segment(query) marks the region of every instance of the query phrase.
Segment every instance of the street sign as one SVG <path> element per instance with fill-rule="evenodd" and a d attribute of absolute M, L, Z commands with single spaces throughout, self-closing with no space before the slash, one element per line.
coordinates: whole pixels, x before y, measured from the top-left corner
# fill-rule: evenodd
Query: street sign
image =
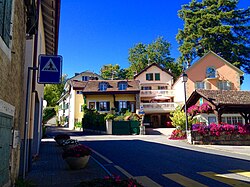
<path fill-rule="evenodd" d="M 141 105 L 140 108 L 139 114 L 145 115 L 143 114 L 145 114 L 143 105 Z"/>
<path fill-rule="evenodd" d="M 39 55 L 39 64 L 38 83 L 41 84 L 57 84 L 61 83 L 62 65 L 62 56 L 59 55 L 55 56 L 43 55 Z"/>

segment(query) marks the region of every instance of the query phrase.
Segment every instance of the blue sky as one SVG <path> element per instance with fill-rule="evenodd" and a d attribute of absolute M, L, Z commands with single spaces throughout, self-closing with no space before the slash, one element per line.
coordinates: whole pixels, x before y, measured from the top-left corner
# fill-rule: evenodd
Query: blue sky
<path fill-rule="evenodd" d="M 67 74 L 69 78 L 75 75 L 73 74 L 88 70 L 99 74 L 101 67 L 106 64 L 119 64 L 121 68 L 125 68 L 129 67 L 128 52 L 135 44 L 140 43 L 148 44 L 153 42 L 159 36 L 163 36 L 167 41 L 171 43 L 171 56 L 177 59 L 180 54 L 178 50 L 178 45 L 175 38 L 179 28 L 183 28 L 183 21 L 177 17 L 177 11 L 181 9 L 181 5 L 187 4 L 192 0 L 179 0 L 175 1 L 169 0 L 94 0 L 90 1 L 86 0 L 61 0 L 61 11 L 59 39 L 59 54 L 63 56 L 63 74 Z M 245 75 L 245 79 L 241 90 L 250 90 L 250 75 Z M 250 4 L 250 0 L 240 0 L 239 8 L 247 8 Z"/>

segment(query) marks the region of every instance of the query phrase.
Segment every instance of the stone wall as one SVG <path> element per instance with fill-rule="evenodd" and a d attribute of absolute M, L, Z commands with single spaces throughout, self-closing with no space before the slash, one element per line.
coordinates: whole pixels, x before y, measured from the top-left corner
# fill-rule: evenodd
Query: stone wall
<path fill-rule="evenodd" d="M 15 107 L 14 122 L 13 129 L 18 130 L 23 130 L 24 120 L 25 103 L 24 99 L 24 73 L 25 51 L 25 44 L 26 26 L 25 21 L 26 23 L 26 17 L 24 1 L 13 1 L 12 18 L 12 32 L 11 34 L 12 38 L 10 48 L 9 47 L 10 56 L 0 48 L 0 86 L 0 99 L 10 104 Z M 14 181 L 18 174 L 19 168 L 20 147 L 19 145 L 16 149 L 12 149 L 11 162 L 11 181 Z"/>

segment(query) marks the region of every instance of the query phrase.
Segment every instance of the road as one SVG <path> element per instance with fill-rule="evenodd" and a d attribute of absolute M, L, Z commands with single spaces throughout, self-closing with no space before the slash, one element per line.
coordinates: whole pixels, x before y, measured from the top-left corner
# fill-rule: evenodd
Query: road
<path fill-rule="evenodd" d="M 109 170 L 113 173 L 135 178 L 146 186 L 154 187 L 155 186 L 188 186 L 192 187 L 197 186 L 250 186 L 250 158 L 246 155 L 241 155 L 231 152 L 226 152 L 214 149 L 208 149 L 198 146 L 190 145 L 182 141 L 169 141 L 166 136 L 161 135 L 131 136 L 111 136 L 103 135 L 101 136 L 85 136 L 76 138 L 84 144 L 90 147 L 94 150 L 93 157 L 95 158 Z"/>

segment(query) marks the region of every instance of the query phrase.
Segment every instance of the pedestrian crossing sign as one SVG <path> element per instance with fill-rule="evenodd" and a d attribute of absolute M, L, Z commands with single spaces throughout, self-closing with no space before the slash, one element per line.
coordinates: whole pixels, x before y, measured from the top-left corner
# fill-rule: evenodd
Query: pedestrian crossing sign
<path fill-rule="evenodd" d="M 62 61 L 62 56 L 58 55 L 53 55 L 55 56 L 49 55 L 39 55 L 39 66 L 38 83 L 41 84 L 57 84 L 61 83 Z"/>

